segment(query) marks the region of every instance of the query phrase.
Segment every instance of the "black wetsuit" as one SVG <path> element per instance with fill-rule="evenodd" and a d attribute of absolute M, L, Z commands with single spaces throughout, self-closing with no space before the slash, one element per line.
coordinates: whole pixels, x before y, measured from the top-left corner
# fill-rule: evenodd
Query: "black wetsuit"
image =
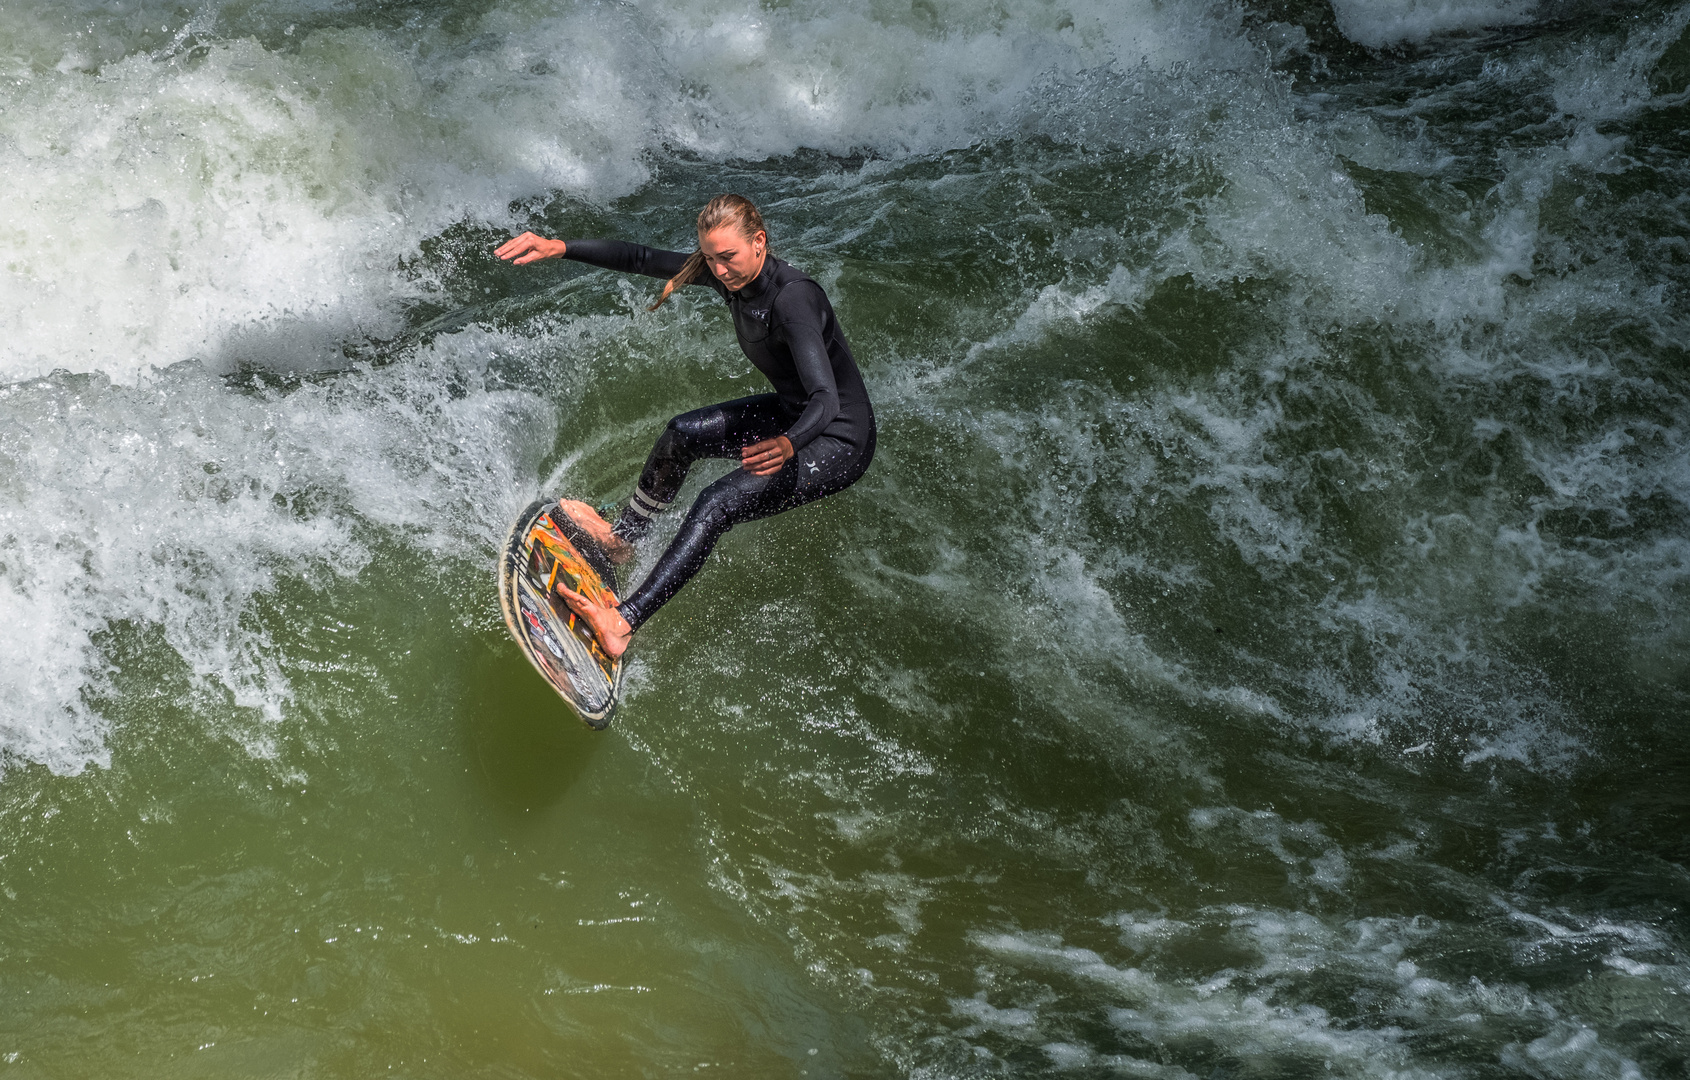
<path fill-rule="evenodd" d="M 707 487 L 695 501 L 677 535 L 637 590 L 622 600 L 618 611 L 636 629 L 695 574 L 721 536 L 736 524 L 760 519 L 843 490 L 865 474 L 877 442 L 875 419 L 861 375 L 824 290 L 804 273 L 769 253 L 760 274 L 742 290 L 729 290 L 711 274 L 699 283 L 713 288 L 730 306 L 740 347 L 776 391 L 710 406 L 673 417 L 654 446 L 633 495 L 614 530 L 632 541 L 649 531 L 652 516 L 672 504 L 693 462 L 708 457 L 739 459 L 742 447 L 785 434 L 796 454 L 773 476 L 757 476 L 739 467 Z M 668 279 L 681 270 L 686 254 L 615 241 L 568 240 L 565 257 L 600 267 Z"/>

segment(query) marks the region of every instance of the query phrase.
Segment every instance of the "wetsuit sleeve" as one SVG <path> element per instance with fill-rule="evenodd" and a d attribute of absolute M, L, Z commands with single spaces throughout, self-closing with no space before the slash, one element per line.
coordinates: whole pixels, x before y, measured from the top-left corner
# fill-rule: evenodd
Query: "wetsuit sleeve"
<path fill-rule="evenodd" d="M 567 241 L 564 258 L 619 272 L 634 273 L 665 279 L 671 278 L 680 271 L 688 255 L 682 253 L 614 240 L 585 239 Z"/>
<path fill-rule="evenodd" d="M 825 315 L 824 301 L 820 287 L 811 281 L 784 289 L 779 299 L 777 316 L 782 334 L 790 350 L 799 380 L 807 395 L 801 415 L 785 434 L 796 451 L 820 434 L 840 412 L 839 394 L 824 337 Z"/>

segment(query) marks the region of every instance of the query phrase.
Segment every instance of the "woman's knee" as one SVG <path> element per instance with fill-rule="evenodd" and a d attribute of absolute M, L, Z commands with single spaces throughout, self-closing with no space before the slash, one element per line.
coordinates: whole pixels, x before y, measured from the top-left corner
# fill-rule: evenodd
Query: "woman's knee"
<path fill-rule="evenodd" d="M 706 487 L 696 499 L 692 512 L 700 523 L 718 535 L 726 532 L 736 525 L 766 517 L 780 502 L 785 485 L 736 469 Z"/>
<path fill-rule="evenodd" d="M 712 484 L 702 491 L 695 503 L 691 515 L 703 529 L 718 536 L 730 530 L 736 522 L 736 509 L 739 502 L 739 493 L 726 485 Z"/>
<path fill-rule="evenodd" d="M 702 449 L 721 441 L 723 436 L 723 419 L 719 410 L 706 408 L 677 415 L 669 420 L 660 439 L 693 450 Z"/>

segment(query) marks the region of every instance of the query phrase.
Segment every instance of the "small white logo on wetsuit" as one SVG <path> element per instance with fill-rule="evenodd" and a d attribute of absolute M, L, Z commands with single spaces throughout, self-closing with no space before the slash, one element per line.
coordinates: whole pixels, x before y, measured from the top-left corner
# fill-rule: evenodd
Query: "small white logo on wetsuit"
<path fill-rule="evenodd" d="M 819 466 L 813 461 L 808 461 L 803 464 L 813 473 L 819 472 Z"/>

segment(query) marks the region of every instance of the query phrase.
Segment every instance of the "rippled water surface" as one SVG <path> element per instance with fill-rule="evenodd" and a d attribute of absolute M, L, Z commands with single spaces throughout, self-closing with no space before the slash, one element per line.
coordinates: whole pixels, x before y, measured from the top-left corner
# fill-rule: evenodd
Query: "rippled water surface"
<path fill-rule="evenodd" d="M 1690 5 L 1509 0 L 1111 0 L 240 2 L 27 2 L 0 8 L 0 988 L 0 1077 L 619 1077 L 623 1076 L 1670 1077 L 1690 1076 L 1690 750 L 1690 405 L 1685 345 L 1690 264 Z M 669 414 L 760 389 L 720 306 L 703 293 L 645 313 L 657 285 L 565 264 L 507 268 L 489 250 L 516 229 L 686 246 L 697 206 L 726 189 L 762 204 L 778 251 L 826 285 L 861 362 L 882 424 L 876 466 L 849 494 L 735 532 L 635 643 L 623 711 L 602 735 L 569 718 L 506 640 L 491 569 L 506 524 L 538 492 L 621 499 Z"/>

